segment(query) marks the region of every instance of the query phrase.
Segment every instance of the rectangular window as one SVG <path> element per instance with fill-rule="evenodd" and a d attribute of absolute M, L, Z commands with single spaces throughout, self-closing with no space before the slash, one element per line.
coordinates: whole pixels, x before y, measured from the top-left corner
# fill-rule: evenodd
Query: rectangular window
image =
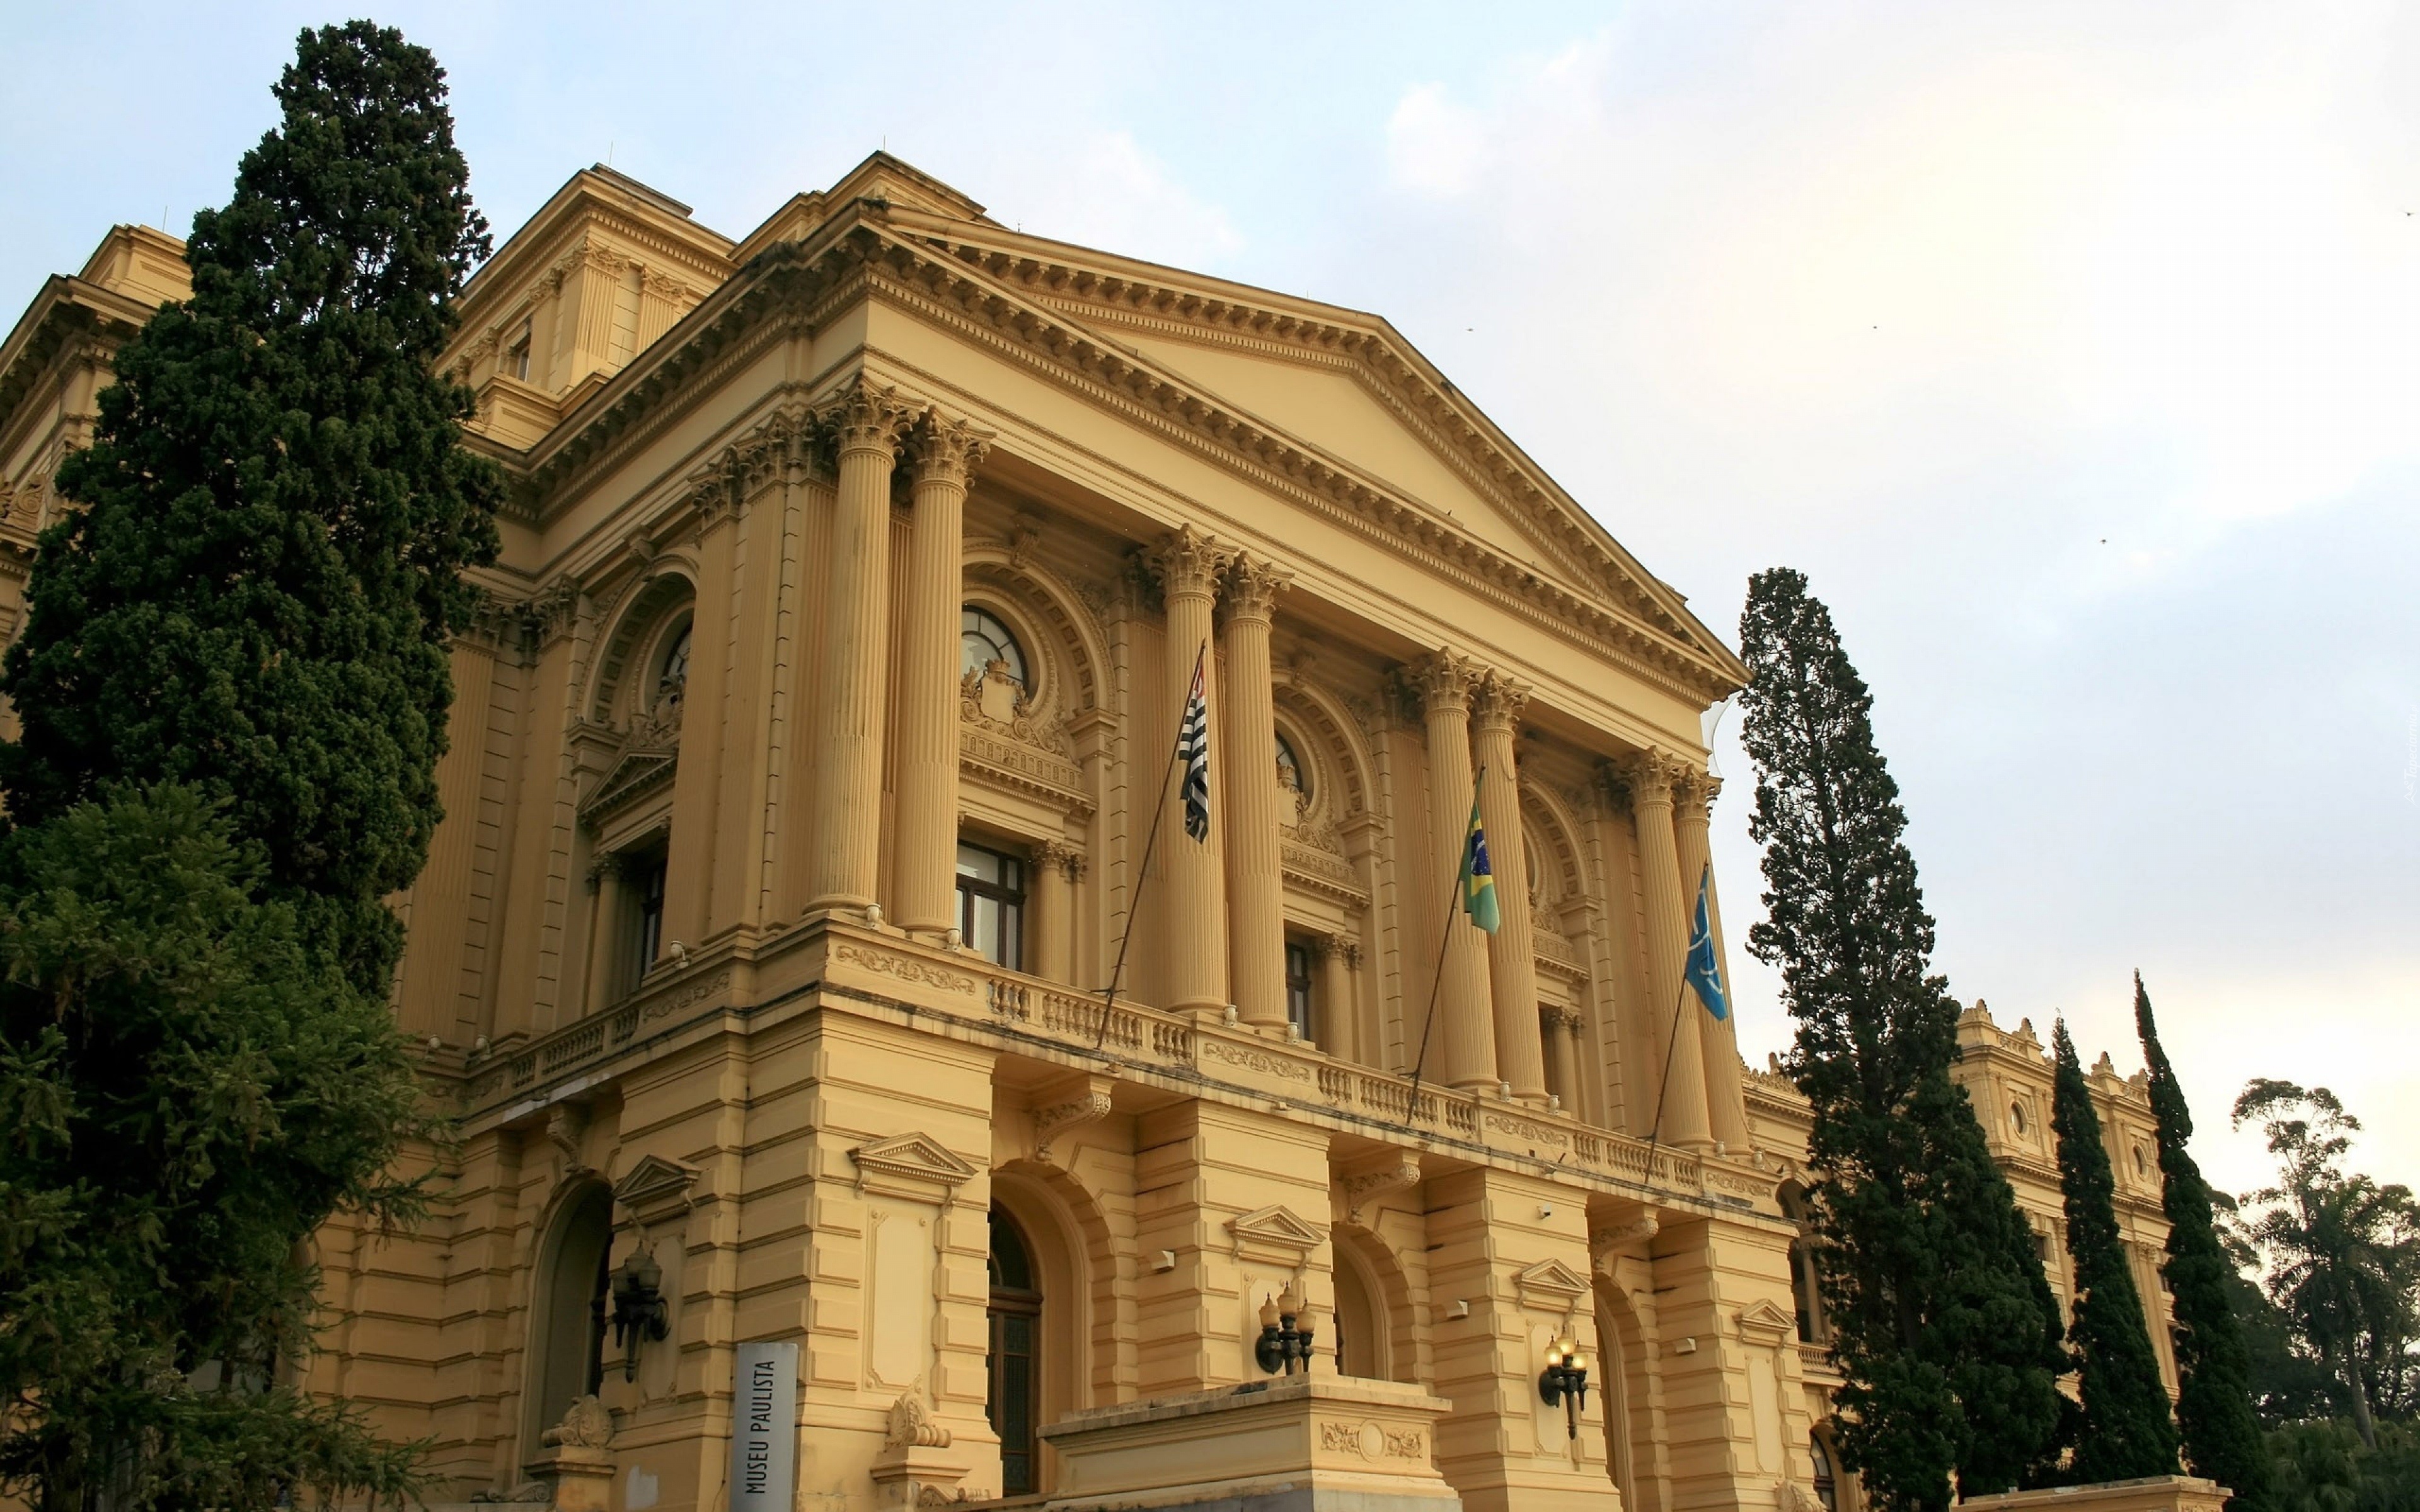
<path fill-rule="evenodd" d="M 1306 1041 L 1313 1041 L 1313 960 L 1311 947 L 1300 942 L 1288 941 L 1284 948 L 1285 984 L 1288 1018 L 1299 1038 Z"/>
<path fill-rule="evenodd" d="M 634 987 L 656 963 L 663 944 L 662 933 L 665 897 L 666 859 L 660 852 L 651 856 L 635 857 L 628 863 L 631 867 L 629 885 L 637 904 L 637 925 L 634 937 L 635 960 L 630 980 Z"/>
<path fill-rule="evenodd" d="M 515 340 L 507 350 L 504 370 L 517 379 L 528 381 L 530 377 L 532 327 L 530 321 L 524 320 Z"/>
<path fill-rule="evenodd" d="M 996 964 L 1014 970 L 1023 970 L 1022 937 L 1025 893 L 1025 862 L 1005 854 L 961 842 L 957 849 L 956 886 L 962 939 L 966 945 Z"/>

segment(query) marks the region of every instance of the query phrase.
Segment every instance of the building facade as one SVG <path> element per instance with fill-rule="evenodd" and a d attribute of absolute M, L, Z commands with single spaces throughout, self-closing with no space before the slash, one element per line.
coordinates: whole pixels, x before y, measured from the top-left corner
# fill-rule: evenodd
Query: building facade
<path fill-rule="evenodd" d="M 1793 1212 L 1807 1108 L 1682 993 L 1681 969 L 1714 794 L 1699 721 L 1745 675 L 1734 655 L 1382 319 L 1012 232 L 950 188 L 883 154 L 732 242 L 655 191 L 604 168 L 579 173 L 473 279 L 446 367 L 478 394 L 474 440 L 513 479 L 485 615 L 458 646 L 443 824 L 414 891 L 396 1009 L 463 1124 L 439 1213 L 412 1235 L 321 1234 L 330 1327 L 309 1385 L 369 1406 L 389 1433 L 427 1439 L 442 1492 L 631 1512 L 768 1505 L 781 1460 L 732 1453 L 759 1429 L 788 1443 L 800 1508 L 1053 1495 L 1071 1504 L 1165 1504 L 1283 1484 L 1471 1508 L 1852 1506 L 1822 1444 L 1830 1377 Z M 0 352 L 0 631 L 13 635 L 52 471 L 88 433 L 111 347 L 185 285 L 178 242 L 120 226 L 80 277 L 52 279 Z M 2028 1026 L 2004 1033 L 1976 1006 L 1962 1071 L 2060 1278 L 2047 1066 Z M 2094 1079 L 2165 1355 L 2148 1104 L 2104 1061 Z M 1473 808 L 1487 833 L 1502 919 L 1483 934 L 1454 905 Z M 757 1420 L 764 1344 L 795 1346 L 797 1434 Z M 1171 754 L 1197 679 L 1206 712 L 1206 826 Z M 1279 1296 L 1311 1337 L 1304 1378 L 1258 1357 Z M 1544 1400 L 1541 1372 L 1575 1344 L 1590 1359 L 1585 1404 Z"/>

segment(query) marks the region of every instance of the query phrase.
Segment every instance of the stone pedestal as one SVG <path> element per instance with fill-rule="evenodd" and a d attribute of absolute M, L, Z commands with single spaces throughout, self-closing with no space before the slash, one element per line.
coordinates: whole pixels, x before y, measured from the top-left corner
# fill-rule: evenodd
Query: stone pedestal
<path fill-rule="evenodd" d="M 1046 1512 L 1109 1512 L 1113 1509 L 1219 1507 L 1262 1512 L 1459 1512 L 1460 1500 L 1434 1468 L 1434 1425 L 1450 1405 L 1412 1384 L 1324 1375 L 1280 1377 L 1223 1390 L 1082 1411 L 1040 1430 L 1059 1455 L 1059 1487 Z"/>
<path fill-rule="evenodd" d="M 609 1512 L 615 1470 L 613 1457 L 608 1448 L 573 1445 L 552 1446 L 524 1468 L 539 1483 L 551 1489 L 551 1505 L 558 1512 Z"/>
<path fill-rule="evenodd" d="M 2219 1512 L 2233 1493 L 2211 1480 L 2184 1475 L 2167 1475 L 1961 1498 L 1958 1506 L 1999 1512 Z"/>

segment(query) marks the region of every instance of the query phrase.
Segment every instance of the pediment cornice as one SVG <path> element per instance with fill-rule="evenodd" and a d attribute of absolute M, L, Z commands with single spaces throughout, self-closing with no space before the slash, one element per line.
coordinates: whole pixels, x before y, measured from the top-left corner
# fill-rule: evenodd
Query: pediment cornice
<path fill-rule="evenodd" d="M 808 332 L 861 298 L 881 297 L 938 320 L 1086 395 L 1093 402 L 1210 456 L 1263 489 L 1359 529 L 1432 573 L 1452 579 L 1682 695 L 1711 702 L 1738 687 L 1745 670 L 1710 634 L 1674 629 L 1670 614 L 1649 615 L 1604 592 L 1577 593 L 1341 460 L 1201 389 L 1059 311 L 998 282 L 954 252 L 876 224 L 882 210 L 861 201 L 807 240 L 769 247 L 525 455 L 523 510 L 539 518 L 657 432 L 682 395 L 702 393 L 786 333 Z M 1641 569 L 1637 592 L 1652 596 Z"/>

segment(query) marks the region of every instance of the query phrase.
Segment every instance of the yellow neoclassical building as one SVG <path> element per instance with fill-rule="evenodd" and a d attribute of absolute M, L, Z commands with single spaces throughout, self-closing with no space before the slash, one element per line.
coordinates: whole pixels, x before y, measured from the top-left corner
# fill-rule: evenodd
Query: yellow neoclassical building
<path fill-rule="evenodd" d="M 1256 1494 L 1266 1508 L 1852 1508 L 1823 1443 L 1830 1376 L 1794 1219 L 1806 1104 L 1681 994 L 1685 907 L 1709 855 L 1704 714 L 1743 678 L 1733 653 L 1381 318 L 1013 232 L 951 188 L 880 154 L 732 242 L 655 191 L 602 167 L 577 174 L 476 275 L 446 367 L 478 394 L 475 440 L 513 479 L 485 616 L 458 646 L 443 825 L 413 893 L 396 1009 L 462 1125 L 439 1212 L 413 1234 L 322 1233 L 329 1329 L 308 1382 L 429 1443 L 440 1498 L 551 1501 L 574 1512 L 850 1509 L 1036 1497 L 1072 1507 L 1177 1506 Z M 51 279 L 0 350 L 0 632 L 11 634 L 57 461 L 87 435 L 112 348 L 185 284 L 179 242 L 120 226 L 79 276 Z M 2046 1063 L 2029 1027 L 2004 1032 L 1978 1004 L 1962 1025 L 1966 1081 L 2063 1287 Z M 2160 1220 L 2147 1103 L 2103 1064 L 2094 1077 L 2157 1331 Z M 1466 817 L 1477 804 L 1493 851 L 1502 926 L 1483 935 L 1452 908 Z M 1192 827 L 1172 751 L 1196 672 L 1205 690 L 1208 824 Z M 1542 1390 L 1575 1348 L 1588 1391 Z"/>

